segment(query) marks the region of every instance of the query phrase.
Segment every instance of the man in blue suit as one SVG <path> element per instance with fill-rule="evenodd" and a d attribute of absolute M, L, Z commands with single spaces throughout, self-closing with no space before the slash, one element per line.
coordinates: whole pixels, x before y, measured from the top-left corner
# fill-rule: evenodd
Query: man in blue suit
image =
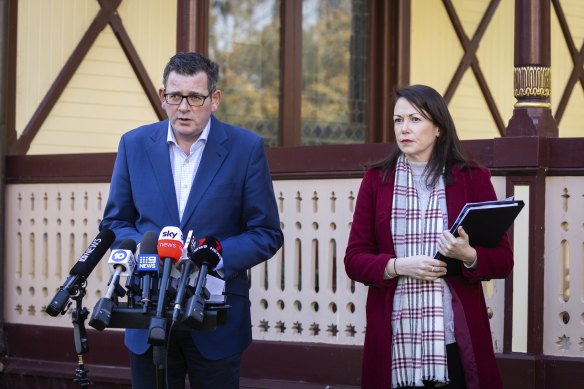
<path fill-rule="evenodd" d="M 163 76 L 163 88 L 159 92 L 161 103 L 168 116 L 167 120 L 137 128 L 122 135 L 112 176 L 109 196 L 101 226 L 115 231 L 117 244 L 126 238 L 140 242 L 143 233 L 150 231 L 158 233 L 166 226 L 178 226 L 184 233 L 193 230 L 196 237 L 215 236 L 223 246 L 223 259 L 215 269 L 225 280 L 225 293 L 229 306 L 227 323 L 212 331 L 174 331 L 169 335 L 166 381 L 169 388 L 183 388 L 187 373 L 192 388 L 238 388 L 241 354 L 251 341 L 251 322 L 247 270 L 273 256 L 282 245 L 283 237 L 262 139 L 249 131 L 221 122 L 212 115 L 219 107 L 222 94 L 217 87 L 218 65 L 196 53 L 177 53 L 166 65 Z M 152 348 L 148 343 L 148 330 L 126 329 L 125 343 L 130 351 L 133 388 L 157 388 L 157 371 L 153 363 Z"/>

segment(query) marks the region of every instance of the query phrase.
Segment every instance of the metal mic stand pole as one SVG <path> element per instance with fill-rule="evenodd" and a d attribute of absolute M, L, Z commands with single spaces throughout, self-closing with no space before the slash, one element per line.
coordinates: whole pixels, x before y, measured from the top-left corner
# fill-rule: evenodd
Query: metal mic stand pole
<path fill-rule="evenodd" d="M 71 297 L 76 301 L 76 307 L 72 311 L 72 321 L 74 329 L 74 336 L 75 346 L 78 358 L 78 367 L 75 371 L 75 378 L 73 381 L 80 384 L 81 388 L 88 388 L 90 384 L 87 374 L 88 370 L 85 367 L 83 359 L 83 355 L 89 351 L 87 334 L 84 323 L 88 315 L 88 310 L 84 307 L 82 307 L 82 299 L 86 293 L 85 286 L 85 281 L 79 289 L 79 293 L 75 297 Z"/>

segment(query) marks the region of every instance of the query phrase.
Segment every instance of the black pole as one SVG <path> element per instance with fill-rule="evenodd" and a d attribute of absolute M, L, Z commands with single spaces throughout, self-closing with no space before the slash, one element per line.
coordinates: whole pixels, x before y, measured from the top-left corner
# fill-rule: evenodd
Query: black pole
<path fill-rule="evenodd" d="M 79 288 L 79 292 L 77 296 L 71 298 L 77 302 L 72 312 L 72 321 L 74 329 L 74 340 L 76 351 L 78 358 L 78 366 L 75 372 L 75 378 L 73 381 L 80 384 L 81 388 L 89 388 L 90 382 L 87 376 L 88 371 L 85 367 L 83 359 L 83 355 L 89 351 L 87 332 L 85 326 L 85 321 L 89 313 L 82 303 L 83 298 L 86 293 L 85 284 Z"/>

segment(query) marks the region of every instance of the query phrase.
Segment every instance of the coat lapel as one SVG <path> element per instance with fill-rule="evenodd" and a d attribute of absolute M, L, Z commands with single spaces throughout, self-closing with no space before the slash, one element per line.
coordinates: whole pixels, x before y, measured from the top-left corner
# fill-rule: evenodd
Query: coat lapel
<path fill-rule="evenodd" d="M 209 186 L 217 174 L 229 151 L 224 145 L 228 138 L 224 128 L 224 124 L 219 121 L 213 116 L 211 118 L 211 127 L 205 148 L 189 196 L 183 215 L 180 227 L 183 228 L 187 225 L 203 195 L 205 194 Z"/>
<path fill-rule="evenodd" d="M 466 199 L 468 198 L 466 178 L 460 171 L 456 166 L 452 172 L 455 182 L 445 187 L 448 213 L 448 227 L 450 228 L 458 216 L 459 213 L 466 203 Z"/>

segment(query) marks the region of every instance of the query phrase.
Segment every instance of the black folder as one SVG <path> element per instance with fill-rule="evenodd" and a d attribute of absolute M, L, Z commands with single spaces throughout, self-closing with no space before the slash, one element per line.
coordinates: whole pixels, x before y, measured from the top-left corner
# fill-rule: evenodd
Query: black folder
<path fill-rule="evenodd" d="M 469 235 L 470 245 L 486 247 L 496 247 L 503 236 L 513 223 L 524 205 L 523 200 L 514 200 L 512 197 L 507 199 L 473 203 L 466 204 L 453 224 L 450 231 L 454 236 L 458 236 L 458 227 L 462 226 L 467 234 Z M 461 261 L 443 256 L 438 251 L 434 257 L 447 262 L 447 275 L 454 275 L 461 274 Z"/>

